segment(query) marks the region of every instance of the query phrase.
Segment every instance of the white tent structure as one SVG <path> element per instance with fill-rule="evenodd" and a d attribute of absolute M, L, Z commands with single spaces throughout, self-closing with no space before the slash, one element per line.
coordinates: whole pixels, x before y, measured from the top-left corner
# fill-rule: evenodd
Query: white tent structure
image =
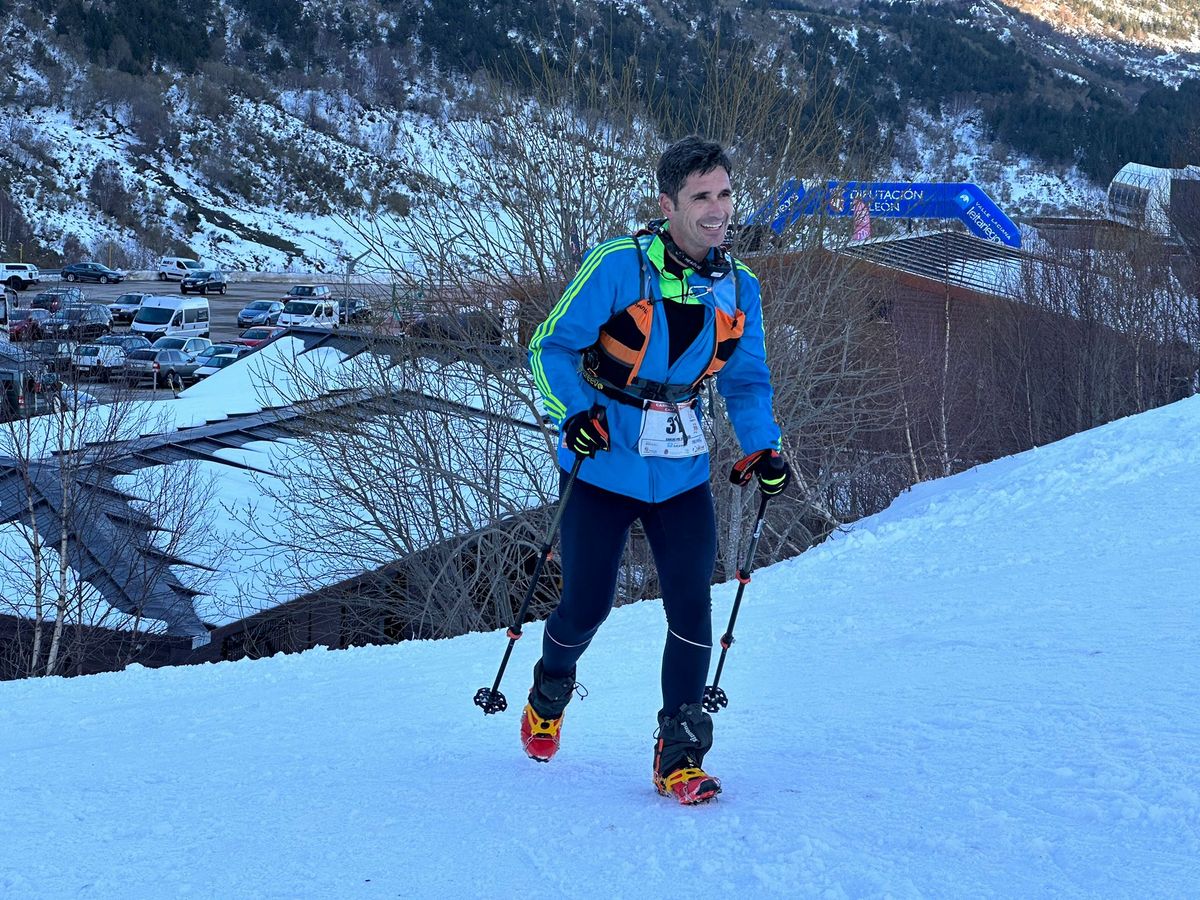
<path fill-rule="evenodd" d="M 1161 168 L 1130 162 L 1121 168 L 1111 181 L 1108 191 L 1109 214 L 1113 219 L 1132 226 L 1146 229 L 1156 234 L 1167 236 L 1172 233 L 1172 182 L 1200 180 L 1200 166 L 1189 166 L 1178 169 Z"/>

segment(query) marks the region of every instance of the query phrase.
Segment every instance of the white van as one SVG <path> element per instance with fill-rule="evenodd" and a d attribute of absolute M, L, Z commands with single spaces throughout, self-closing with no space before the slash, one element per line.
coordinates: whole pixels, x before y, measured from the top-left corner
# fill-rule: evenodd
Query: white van
<path fill-rule="evenodd" d="M 182 295 L 177 297 L 153 296 L 143 298 L 130 326 L 130 332 L 147 337 L 152 342 L 163 336 L 182 337 L 208 337 L 210 332 L 210 311 L 207 297 Z"/>
<path fill-rule="evenodd" d="M 325 299 L 293 299 L 286 303 L 276 325 L 283 327 L 299 327 L 336 328 L 338 323 L 338 307 L 336 301 Z"/>
<path fill-rule="evenodd" d="M 158 270 L 158 280 L 179 280 L 191 273 L 202 270 L 202 266 L 199 261 L 180 257 L 164 257 L 160 259 Z"/>

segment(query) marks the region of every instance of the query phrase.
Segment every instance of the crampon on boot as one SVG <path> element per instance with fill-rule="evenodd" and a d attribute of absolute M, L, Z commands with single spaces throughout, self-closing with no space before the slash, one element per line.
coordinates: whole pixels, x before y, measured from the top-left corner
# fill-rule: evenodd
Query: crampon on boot
<path fill-rule="evenodd" d="M 722 790 L 720 780 L 709 775 L 702 769 L 703 756 L 712 746 L 712 720 L 699 704 L 683 705 L 673 717 L 660 714 L 654 761 L 653 782 L 660 795 L 674 797 L 681 805 L 696 805 L 713 799 Z"/>
<path fill-rule="evenodd" d="M 530 758 L 540 762 L 547 762 L 555 755 L 560 745 L 560 733 L 563 717 L 548 719 L 541 717 L 529 703 L 525 705 L 521 727 L 521 740 L 526 753 Z"/>
<path fill-rule="evenodd" d="M 521 725 L 522 746 L 529 757 L 540 762 L 548 762 L 559 749 L 563 713 L 572 696 L 576 686 L 574 669 L 568 676 L 559 677 L 547 676 L 543 672 L 540 659 L 534 668 L 534 681 L 529 693 L 529 700 L 524 709 Z"/>

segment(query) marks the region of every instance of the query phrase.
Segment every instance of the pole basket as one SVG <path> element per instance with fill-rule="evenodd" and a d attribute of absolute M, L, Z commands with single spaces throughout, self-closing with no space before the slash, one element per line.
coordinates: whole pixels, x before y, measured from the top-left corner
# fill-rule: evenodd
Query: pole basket
<path fill-rule="evenodd" d="M 474 704 L 480 707 L 486 715 L 503 712 L 507 709 L 507 702 L 505 696 L 498 690 L 486 687 L 481 687 L 474 696 Z"/>
<path fill-rule="evenodd" d="M 728 699 L 724 690 L 714 685 L 710 685 L 705 688 L 702 698 L 702 705 L 705 710 L 711 713 L 714 713 L 728 706 Z"/>

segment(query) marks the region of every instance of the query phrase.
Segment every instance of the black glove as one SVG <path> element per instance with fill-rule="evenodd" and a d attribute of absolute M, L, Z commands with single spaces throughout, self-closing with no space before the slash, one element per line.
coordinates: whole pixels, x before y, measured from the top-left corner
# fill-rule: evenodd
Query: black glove
<path fill-rule="evenodd" d="M 741 487 L 748 484 L 752 477 L 757 476 L 759 480 L 759 488 L 766 496 L 774 496 L 783 492 L 791 478 L 790 466 L 780 453 L 772 449 L 764 449 L 750 454 L 734 464 L 730 473 L 730 482 Z"/>
<path fill-rule="evenodd" d="M 589 457 L 600 451 L 606 451 L 610 448 L 605 409 L 596 405 L 591 410 L 578 413 L 564 421 L 562 428 L 564 446 L 580 456 Z"/>

